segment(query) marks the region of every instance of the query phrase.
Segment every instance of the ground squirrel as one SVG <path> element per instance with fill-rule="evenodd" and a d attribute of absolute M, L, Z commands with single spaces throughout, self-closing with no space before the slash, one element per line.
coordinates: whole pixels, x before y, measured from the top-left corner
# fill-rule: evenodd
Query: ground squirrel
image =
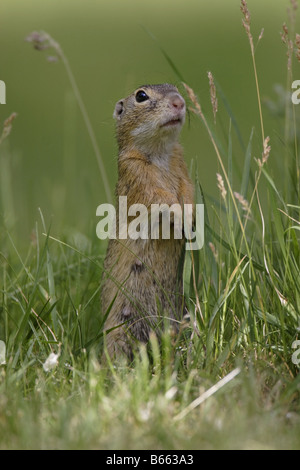
<path fill-rule="evenodd" d="M 102 309 L 103 315 L 109 310 L 105 326 L 107 351 L 112 358 L 122 353 L 132 359 L 135 343 L 148 341 L 151 329 L 157 332 L 163 329 L 167 319 L 176 329 L 183 313 L 182 259 L 185 243 L 184 238 L 174 239 L 174 215 L 170 210 L 171 228 L 170 239 L 163 239 L 160 232 L 158 239 L 110 239 L 104 265 L 102 284 Z M 193 204 L 193 185 L 190 179 L 184 159 L 182 147 L 178 142 L 178 136 L 185 119 L 186 108 L 184 100 L 175 86 L 168 84 L 142 86 L 129 96 L 117 102 L 114 112 L 119 150 L 118 167 L 118 180 L 116 188 L 116 197 L 127 196 L 127 206 L 138 203 L 146 206 L 149 216 L 151 204 L 180 205 L 182 209 L 184 204 Z M 118 229 L 120 221 L 120 213 L 116 207 L 116 224 Z M 128 223 L 133 217 L 128 217 Z"/>

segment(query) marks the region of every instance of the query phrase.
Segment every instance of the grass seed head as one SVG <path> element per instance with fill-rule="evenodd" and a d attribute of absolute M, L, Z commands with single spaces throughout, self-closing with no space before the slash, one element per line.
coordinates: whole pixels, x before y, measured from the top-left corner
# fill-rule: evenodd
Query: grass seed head
<path fill-rule="evenodd" d="M 224 200 L 226 199 L 227 191 L 225 187 L 223 178 L 222 177 L 218 172 L 217 174 L 217 184 L 221 195 Z"/>
<path fill-rule="evenodd" d="M 202 113 L 201 107 L 194 92 L 192 88 L 190 88 L 187 84 L 183 83 L 184 86 L 190 100 L 193 104 L 196 107 L 194 108 L 190 108 L 191 111 L 197 114 L 201 115 Z"/>
<path fill-rule="evenodd" d="M 295 45 L 296 47 L 296 57 L 299 62 L 300 60 L 300 34 L 296 33 Z"/>
<path fill-rule="evenodd" d="M 243 210 L 246 214 L 245 215 L 248 220 L 250 215 L 251 215 L 251 211 L 249 203 L 243 196 L 243 195 L 237 192 L 234 192 L 234 195 L 238 202 L 240 203 Z"/>
<path fill-rule="evenodd" d="M 213 76 L 211 72 L 208 72 L 208 76 L 210 89 L 210 94 L 212 106 L 214 117 L 214 121 L 216 124 L 216 114 L 218 110 L 218 102 L 216 94 L 216 88 L 214 82 Z"/>
<path fill-rule="evenodd" d="M 267 136 L 264 141 L 263 146 L 262 159 L 260 160 L 259 158 L 257 161 L 259 166 L 262 167 L 267 161 L 268 160 L 271 148 L 271 146 L 269 146 L 270 137 L 268 136 Z"/>
<path fill-rule="evenodd" d="M 241 4 L 240 8 L 242 13 L 244 17 L 244 19 L 242 19 L 242 23 L 245 30 L 249 39 L 250 44 L 251 48 L 252 54 L 254 54 L 254 50 L 253 39 L 250 28 L 251 22 L 251 17 L 247 4 L 246 0 L 241 0 Z"/>
<path fill-rule="evenodd" d="M 17 112 L 13 112 L 4 122 L 2 134 L 0 138 L 0 143 L 9 135 L 12 129 L 12 123 L 17 116 Z"/>

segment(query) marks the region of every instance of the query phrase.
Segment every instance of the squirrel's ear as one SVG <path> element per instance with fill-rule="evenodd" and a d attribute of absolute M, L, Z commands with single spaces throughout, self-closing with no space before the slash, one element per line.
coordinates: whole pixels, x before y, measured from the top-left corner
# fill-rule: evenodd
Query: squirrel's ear
<path fill-rule="evenodd" d="M 120 119 L 121 116 L 123 112 L 124 106 L 124 102 L 125 101 L 121 100 L 117 102 L 114 110 L 113 117 L 116 119 Z"/>

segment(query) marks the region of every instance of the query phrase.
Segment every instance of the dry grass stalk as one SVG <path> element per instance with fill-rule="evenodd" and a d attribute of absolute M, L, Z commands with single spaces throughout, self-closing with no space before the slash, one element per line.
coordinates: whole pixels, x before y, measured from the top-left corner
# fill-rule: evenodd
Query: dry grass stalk
<path fill-rule="evenodd" d="M 254 50 L 253 37 L 251 33 L 250 27 L 251 23 L 251 17 L 247 4 L 246 0 L 241 0 L 241 4 L 240 8 L 244 18 L 242 21 L 243 26 L 246 32 L 249 39 L 250 47 L 251 47 L 251 51 L 254 55 Z"/>
<path fill-rule="evenodd" d="M 238 221 L 242 231 L 243 236 L 246 246 L 248 246 L 247 240 L 245 234 L 244 228 L 239 212 L 233 192 L 230 183 L 228 176 L 217 145 L 206 119 L 203 113 L 200 105 L 193 90 L 187 85 L 183 83 L 189 97 L 194 106 L 189 108 L 193 112 L 198 115 L 199 115 L 202 120 L 209 135 L 211 141 L 214 148 L 223 174 L 235 209 Z"/>
<path fill-rule="evenodd" d="M 50 62 L 54 62 L 58 61 L 58 57 L 59 56 L 61 55 L 61 49 L 58 43 L 55 41 L 53 39 L 50 35 L 45 32 L 41 31 L 41 32 L 34 31 L 28 35 L 25 39 L 27 42 L 32 43 L 33 46 L 35 50 L 42 51 L 51 48 L 52 48 L 58 53 L 58 56 L 54 56 L 47 56 L 47 60 Z"/>
<path fill-rule="evenodd" d="M 287 44 L 288 42 L 288 36 L 289 38 L 288 32 L 288 28 L 286 24 L 287 23 L 283 23 L 282 29 L 284 30 L 280 33 L 281 37 L 282 40 L 284 44 Z"/>
<path fill-rule="evenodd" d="M 72 71 L 68 61 L 59 43 L 52 38 L 49 34 L 43 31 L 38 32 L 34 31 L 28 35 L 25 39 L 27 42 L 31 43 L 36 50 L 42 51 L 49 48 L 55 51 L 56 55 L 47 56 L 47 60 L 50 62 L 55 62 L 59 59 L 61 59 L 65 67 L 74 93 L 80 109 L 92 144 L 102 178 L 104 189 L 108 203 L 113 201 L 113 199 L 110 186 L 102 156 L 98 144 L 91 122 Z"/>
<path fill-rule="evenodd" d="M 210 243 L 208 244 L 211 251 L 213 255 L 216 262 L 218 262 L 218 252 L 215 246 L 212 242 L 208 242 Z"/>
<path fill-rule="evenodd" d="M 288 60 L 287 63 L 288 71 L 291 71 L 292 67 L 292 57 L 294 46 L 293 42 L 289 37 L 289 31 L 287 26 L 286 23 L 283 23 L 282 29 L 284 30 L 280 33 L 281 35 L 282 42 L 286 45 L 287 49 L 287 56 Z"/>
<path fill-rule="evenodd" d="M 252 58 L 256 86 L 258 103 L 261 126 L 262 140 L 264 142 L 264 127 L 262 111 L 259 86 L 257 71 L 256 69 L 255 54 L 253 39 L 250 28 L 251 20 L 251 16 L 247 4 L 246 0 L 241 0 L 241 4 L 240 8 L 244 18 L 242 21 L 242 23 L 246 31 L 249 40 Z M 263 29 L 259 36 L 258 40 L 259 42 L 263 35 Z"/>
<path fill-rule="evenodd" d="M 262 38 L 264 33 L 264 29 L 263 27 L 258 38 L 258 43 Z"/>
<path fill-rule="evenodd" d="M 197 114 L 204 117 L 202 111 L 201 107 L 194 92 L 192 88 L 190 88 L 187 84 L 183 83 L 184 86 L 190 100 L 192 102 L 195 107 L 195 108 L 190 107 L 189 109 L 196 114 Z"/>
<path fill-rule="evenodd" d="M 300 34 L 296 33 L 295 46 L 296 44 L 296 57 L 299 62 L 300 60 Z"/>
<path fill-rule="evenodd" d="M 222 176 L 218 173 L 217 174 L 218 187 L 219 189 L 222 197 L 225 201 L 227 193 Z"/>
<path fill-rule="evenodd" d="M 296 12 L 298 8 L 298 5 L 297 0 L 290 0 L 291 6 L 291 8 L 288 8 L 287 11 L 289 18 L 290 23 L 294 25 L 296 20 Z"/>
<path fill-rule="evenodd" d="M 290 27 L 290 31 L 285 22 L 282 27 L 283 31 L 281 33 L 281 38 L 283 42 L 287 47 L 288 67 L 288 71 L 292 71 L 292 57 L 294 50 L 295 45 L 295 52 L 297 60 L 300 61 L 300 36 L 297 32 L 294 40 L 292 39 L 295 33 L 296 16 L 296 12 L 298 8 L 298 4 L 297 0 L 290 0 L 291 8 L 287 9 L 289 20 Z"/>
<path fill-rule="evenodd" d="M 271 148 L 269 145 L 270 138 L 269 136 L 265 138 L 263 145 L 262 159 L 261 160 L 259 159 L 257 160 L 260 167 L 262 167 L 267 161 L 268 160 Z"/>
<path fill-rule="evenodd" d="M 4 122 L 2 134 L 0 138 L 0 145 L 4 139 L 10 134 L 12 128 L 12 124 L 13 120 L 17 117 L 17 113 L 13 112 Z"/>
<path fill-rule="evenodd" d="M 214 119 L 214 123 L 216 123 L 216 114 L 218 110 L 218 102 L 216 94 L 216 88 L 214 82 L 213 76 L 211 72 L 208 72 L 208 76 L 210 89 L 210 94 L 212 107 L 213 111 Z"/>
<path fill-rule="evenodd" d="M 249 217 L 251 214 L 251 209 L 249 203 L 240 193 L 236 192 L 234 192 L 234 195 L 238 201 L 240 203 L 243 210 L 243 211 L 247 213 L 245 215 L 247 219 L 251 217 Z"/>

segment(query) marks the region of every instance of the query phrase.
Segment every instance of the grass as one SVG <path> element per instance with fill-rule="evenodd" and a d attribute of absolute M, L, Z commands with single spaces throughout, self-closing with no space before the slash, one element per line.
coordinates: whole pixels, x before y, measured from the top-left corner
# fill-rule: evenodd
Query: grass
<path fill-rule="evenodd" d="M 184 271 L 185 294 L 189 310 L 189 319 L 185 319 L 178 337 L 166 330 L 160 348 L 154 335 L 147 349 L 143 345 L 133 364 L 103 365 L 99 360 L 103 345 L 102 335 L 104 312 L 100 313 L 99 286 L 106 246 L 95 237 L 95 226 L 84 235 L 73 233 L 55 238 L 40 211 L 40 218 L 26 254 L 19 252 L 10 231 L 11 220 L 2 220 L 0 338 L 6 345 L 5 363 L 0 366 L 0 449 L 7 449 L 211 449 L 299 449 L 300 435 L 300 382 L 299 367 L 293 359 L 293 342 L 299 338 L 300 318 L 300 276 L 299 221 L 300 201 L 298 155 L 299 138 L 295 130 L 298 110 L 287 101 L 282 137 L 265 137 L 262 105 L 258 87 L 259 75 L 255 63 L 255 49 L 250 41 L 258 103 L 258 133 L 250 131 L 248 145 L 242 146 L 238 125 L 219 84 L 213 92 L 219 97 L 216 125 L 210 122 L 210 113 L 204 112 L 193 90 L 186 85 L 188 103 L 201 125 L 205 126 L 220 168 L 217 184 L 220 190 L 219 201 L 212 200 L 203 194 L 195 163 L 192 173 L 195 178 L 196 202 L 205 202 L 205 247 L 198 252 L 187 253 Z M 7 140 L 12 119 L 7 122 L 1 141 L 1 166 L 3 181 L 13 182 L 7 162 L 9 152 Z M 246 10 L 247 4 L 242 2 L 246 33 L 251 38 L 251 22 Z M 276 179 L 272 172 L 272 163 L 282 167 L 283 179 Z M 236 176 L 237 158 L 243 161 L 240 179 Z M 1 193 L 9 206 L 11 190 Z M 46 360 L 53 353 L 53 368 Z M 295 129 L 288 139 L 286 129 Z M 260 148 L 260 153 L 255 155 L 252 148 Z M 288 67 L 288 84 L 292 72 Z M 225 121 L 229 132 L 223 132 Z"/>

